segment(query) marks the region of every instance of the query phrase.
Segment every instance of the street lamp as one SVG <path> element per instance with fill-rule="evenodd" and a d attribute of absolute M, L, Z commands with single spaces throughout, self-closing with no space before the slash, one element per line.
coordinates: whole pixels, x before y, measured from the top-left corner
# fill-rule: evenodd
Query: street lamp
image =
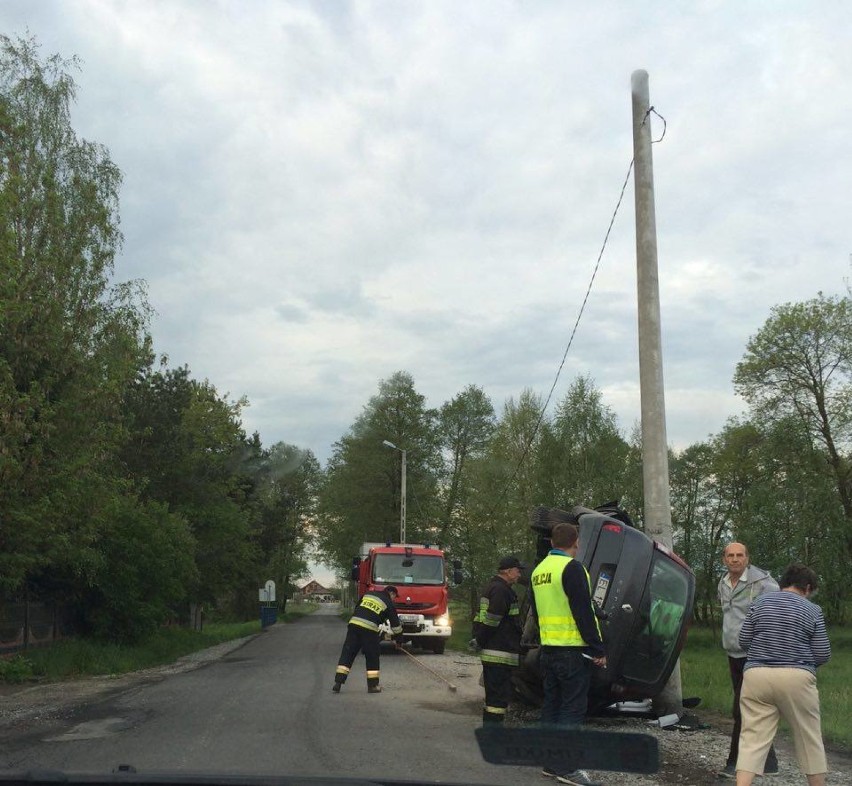
<path fill-rule="evenodd" d="M 400 542 L 404 544 L 406 541 L 406 463 L 407 451 L 398 447 L 393 443 L 385 439 L 382 444 L 393 449 L 400 451 L 402 456 L 401 473 L 401 489 L 400 512 Z"/>

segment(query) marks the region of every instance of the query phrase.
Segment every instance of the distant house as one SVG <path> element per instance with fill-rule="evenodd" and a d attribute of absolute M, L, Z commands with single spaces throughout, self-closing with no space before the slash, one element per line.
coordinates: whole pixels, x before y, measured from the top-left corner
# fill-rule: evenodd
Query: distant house
<path fill-rule="evenodd" d="M 311 580 L 297 590 L 295 600 L 326 602 L 334 601 L 336 598 L 335 594 L 315 580 Z"/>
<path fill-rule="evenodd" d="M 304 596 L 314 594 L 328 594 L 329 590 L 315 580 L 311 580 L 302 587 L 300 588 L 299 592 Z"/>

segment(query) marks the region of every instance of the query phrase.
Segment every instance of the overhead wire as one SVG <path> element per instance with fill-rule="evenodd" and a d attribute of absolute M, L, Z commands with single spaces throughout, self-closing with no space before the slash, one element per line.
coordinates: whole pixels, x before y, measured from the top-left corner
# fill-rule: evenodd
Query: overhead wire
<path fill-rule="evenodd" d="M 622 202 L 633 169 L 635 158 L 631 160 L 606 232 L 580 308 L 552 385 L 539 414 L 532 432 L 527 440 L 522 454 L 511 476 L 504 486 L 502 494 L 498 497 L 491 509 L 491 515 L 495 511 L 499 502 L 503 500 L 508 493 L 509 488 L 517 476 L 527 456 L 540 427 L 558 382 L 584 312 L 602 260 L 614 223 Z M 644 126 L 651 112 L 656 115 L 663 121 L 663 130 L 659 139 L 652 140 L 652 144 L 661 142 L 666 132 L 666 120 L 651 106 L 646 112 L 641 125 Z"/>
<path fill-rule="evenodd" d="M 553 382 L 539 413 L 534 427 L 524 446 L 523 452 L 515 467 L 512 475 L 504 485 L 503 490 L 491 507 L 488 517 L 492 516 L 500 503 L 507 495 L 510 487 L 525 462 L 542 422 L 559 380 L 585 310 L 604 254 L 636 160 L 631 158 L 615 207 L 612 214 L 583 299 Z M 667 127 L 665 118 L 651 106 L 646 112 L 641 125 L 646 123 L 651 113 L 659 117 L 663 124 L 663 129 L 659 139 L 652 140 L 652 145 L 661 142 L 665 136 Z M 415 497 L 415 503 L 423 517 L 423 512 L 418 501 Z"/>

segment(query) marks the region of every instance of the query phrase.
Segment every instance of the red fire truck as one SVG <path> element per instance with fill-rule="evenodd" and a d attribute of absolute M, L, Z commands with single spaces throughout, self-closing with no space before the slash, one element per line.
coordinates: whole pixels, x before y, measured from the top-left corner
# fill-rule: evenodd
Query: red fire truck
<path fill-rule="evenodd" d="M 450 577 L 454 583 L 462 582 L 461 563 L 454 560 L 452 575 L 448 569 L 444 551 L 432 545 L 395 544 L 389 543 L 363 543 L 358 557 L 353 558 L 351 579 L 358 584 L 358 598 L 368 591 L 390 585 L 396 586 L 399 592 L 396 604 L 403 630 L 403 640 L 439 654 L 443 653 L 452 629 L 448 609 L 448 593 Z"/>

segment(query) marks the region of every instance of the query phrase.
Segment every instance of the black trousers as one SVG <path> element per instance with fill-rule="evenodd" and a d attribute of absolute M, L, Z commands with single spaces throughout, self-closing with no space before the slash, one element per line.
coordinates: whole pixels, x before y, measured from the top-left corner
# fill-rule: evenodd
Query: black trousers
<path fill-rule="evenodd" d="M 511 680 L 514 667 L 506 665 L 483 662 L 483 670 L 485 694 L 485 703 L 483 718 L 483 723 L 494 722 L 498 723 L 503 721 L 512 696 L 512 684 Z"/>
<path fill-rule="evenodd" d="M 369 630 L 360 626 L 349 624 L 347 628 L 347 634 L 344 642 L 339 660 L 335 680 L 341 684 L 345 682 L 351 667 L 359 652 L 364 652 L 366 663 L 368 684 L 378 684 L 380 663 L 380 637 L 378 632 Z"/>
<path fill-rule="evenodd" d="M 744 670 L 746 658 L 735 658 L 728 655 L 729 668 L 734 694 L 732 713 L 734 721 L 734 727 L 732 733 L 729 754 L 727 764 L 736 766 L 739 748 L 739 741 L 742 725 L 742 718 L 740 706 L 740 701 Z M 766 760 L 766 769 L 777 770 L 777 756 L 773 745 L 769 750 Z"/>

